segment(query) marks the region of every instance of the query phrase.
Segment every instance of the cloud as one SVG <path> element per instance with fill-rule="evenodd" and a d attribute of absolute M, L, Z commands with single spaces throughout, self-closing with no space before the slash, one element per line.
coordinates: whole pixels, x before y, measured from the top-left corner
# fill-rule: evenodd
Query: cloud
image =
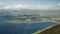
<path fill-rule="evenodd" d="M 0 4 L 0 9 L 4 9 L 5 5 L 5 3 L 4 5 L 1 1 Z"/>
<path fill-rule="evenodd" d="M 60 6 L 60 3 L 57 5 Z"/>
<path fill-rule="evenodd" d="M 7 5 L 3 6 L 5 10 L 6 9 L 21 9 L 29 7 L 26 5 L 20 4 L 16 4 L 18 5 Z"/>
<path fill-rule="evenodd" d="M 2 1 L 1 3 L 0 1 L 0 5 L 3 5 Z"/>
<path fill-rule="evenodd" d="M 5 5 L 4 3 L 0 3 L 1 6 L 0 7 L 1 7 L 0 10 L 1 8 L 6 9 L 48 9 L 52 7 L 47 5 L 44 6 L 40 5 L 38 5 L 34 6 L 36 5 L 28 5 L 22 4 L 10 5 Z"/>
<path fill-rule="evenodd" d="M 18 4 L 14 6 L 16 7 L 14 8 L 25 8 L 29 6 L 22 4 Z"/>
<path fill-rule="evenodd" d="M 49 10 L 47 9 L 52 10 L 56 10 L 60 9 L 60 2 L 59 4 L 55 6 L 46 5 L 42 6 L 44 5 L 30 5 L 22 4 L 10 5 L 5 5 L 5 4 L 1 2 L 0 5 L 0 9 L 13 9 L 11 10 L 16 9 L 14 10 L 19 9 L 26 9 L 37 10 L 45 10 L 45 9 Z"/>
<path fill-rule="evenodd" d="M 14 7 L 12 6 L 5 6 L 5 9 L 12 9 Z"/>

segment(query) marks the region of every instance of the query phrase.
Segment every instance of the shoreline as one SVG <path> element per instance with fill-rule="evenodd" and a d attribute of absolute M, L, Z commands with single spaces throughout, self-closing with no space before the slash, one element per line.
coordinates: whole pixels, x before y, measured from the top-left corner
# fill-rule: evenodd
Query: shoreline
<path fill-rule="evenodd" d="M 37 34 L 42 32 L 55 26 L 56 25 L 53 25 L 48 27 L 47 27 L 42 30 L 38 30 L 37 32 L 31 34 Z M 57 25 L 59 24 L 55 24 Z"/>

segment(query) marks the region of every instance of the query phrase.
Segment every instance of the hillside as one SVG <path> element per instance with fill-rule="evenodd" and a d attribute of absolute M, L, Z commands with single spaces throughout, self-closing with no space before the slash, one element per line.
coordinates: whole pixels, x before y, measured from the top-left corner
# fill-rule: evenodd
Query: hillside
<path fill-rule="evenodd" d="M 37 34 L 60 34 L 60 24 L 58 25 L 57 25 L 47 30 Z"/>

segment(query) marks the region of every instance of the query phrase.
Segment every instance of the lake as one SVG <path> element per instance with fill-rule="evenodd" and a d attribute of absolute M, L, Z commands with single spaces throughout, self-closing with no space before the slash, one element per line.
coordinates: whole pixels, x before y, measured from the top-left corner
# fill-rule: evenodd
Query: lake
<path fill-rule="evenodd" d="M 5 24 L 0 24 L 0 34 L 31 34 L 39 30 L 43 30 L 44 28 L 54 25 L 58 24 L 57 23 L 51 22 L 44 22 L 40 23 L 36 23 L 32 24 L 26 23 L 15 24 L 11 24 L 3 23 Z"/>

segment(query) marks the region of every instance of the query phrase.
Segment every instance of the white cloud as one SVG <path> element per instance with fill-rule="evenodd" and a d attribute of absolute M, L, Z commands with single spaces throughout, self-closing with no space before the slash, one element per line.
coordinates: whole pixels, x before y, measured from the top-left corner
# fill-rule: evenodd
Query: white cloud
<path fill-rule="evenodd" d="M 37 6 L 33 5 L 34 6 L 30 5 L 21 4 L 11 5 L 5 5 L 2 3 L 0 3 L 1 6 L 2 4 L 2 8 L 0 5 L 1 8 L 6 9 L 25 9 L 23 8 L 28 9 L 48 9 L 52 6 L 45 5 L 47 6 L 38 5 L 40 6 L 36 5 Z"/>
<path fill-rule="evenodd" d="M 12 9 L 14 7 L 12 6 L 5 6 L 5 9 Z"/>
<path fill-rule="evenodd" d="M 0 5 L 3 5 L 2 1 L 1 3 L 0 1 Z"/>
<path fill-rule="evenodd" d="M 46 5 L 42 6 L 44 5 L 28 5 L 22 4 L 10 5 L 5 5 L 4 3 L 0 3 L 0 9 L 16 9 L 14 10 L 19 9 L 32 9 L 33 11 L 33 9 L 37 10 L 41 10 L 42 8 L 42 10 L 46 9 L 55 10 L 60 9 L 60 3 L 56 6 L 52 6 Z"/>
<path fill-rule="evenodd" d="M 27 10 L 28 9 L 49 9 L 53 6 L 44 5 L 46 6 L 38 5 L 40 6 L 28 6 Z"/>
<path fill-rule="evenodd" d="M 16 7 L 14 8 L 25 8 L 29 6 L 22 4 L 18 4 L 14 6 Z"/>
<path fill-rule="evenodd" d="M 60 3 L 57 5 L 60 6 Z"/>
<path fill-rule="evenodd" d="M 27 8 L 29 6 L 21 4 L 16 4 L 18 5 L 7 5 L 3 8 L 8 9 L 20 9 Z"/>

